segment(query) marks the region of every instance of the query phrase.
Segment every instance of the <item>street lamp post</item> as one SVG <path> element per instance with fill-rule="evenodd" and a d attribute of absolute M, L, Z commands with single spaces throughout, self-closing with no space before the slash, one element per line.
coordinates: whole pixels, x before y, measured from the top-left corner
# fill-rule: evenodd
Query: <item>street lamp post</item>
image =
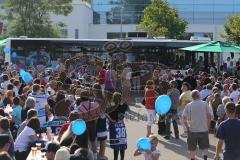
<path fill-rule="evenodd" d="M 122 34 L 123 30 L 123 25 L 122 27 L 123 23 L 122 25 L 123 21 L 122 23 L 123 19 L 123 15 L 122 17 L 123 12 L 123 8 L 125 7 L 121 7 L 120 16 L 121 16 L 120 23 L 121 23 L 120 28 L 120 37 L 122 40 L 123 36 L 123 32 Z"/>

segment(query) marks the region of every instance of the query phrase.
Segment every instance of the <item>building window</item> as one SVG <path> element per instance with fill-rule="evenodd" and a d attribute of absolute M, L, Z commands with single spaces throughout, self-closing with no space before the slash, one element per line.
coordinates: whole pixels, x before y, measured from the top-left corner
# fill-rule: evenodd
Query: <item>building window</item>
<path fill-rule="evenodd" d="M 66 29 L 61 29 L 62 34 L 67 37 L 68 35 L 68 30 Z"/>
<path fill-rule="evenodd" d="M 119 32 L 108 32 L 107 35 L 107 39 L 114 39 L 121 38 L 121 33 Z M 122 34 L 122 38 L 126 38 L 127 34 L 128 33 L 123 32 Z"/>
<path fill-rule="evenodd" d="M 128 32 L 128 37 L 131 38 L 147 38 L 147 33 L 145 32 Z"/>
<path fill-rule="evenodd" d="M 100 14 L 97 12 L 93 12 L 93 24 L 100 24 Z"/>
<path fill-rule="evenodd" d="M 211 39 L 212 41 L 213 39 L 213 33 L 203 33 L 203 37 L 206 37 Z"/>
<path fill-rule="evenodd" d="M 143 38 L 147 38 L 147 33 L 145 32 L 123 32 L 122 34 L 122 38 Z M 112 39 L 121 38 L 121 32 L 108 32 L 107 34 L 107 38 L 110 39 Z"/>
<path fill-rule="evenodd" d="M 79 29 L 75 29 L 75 39 L 78 39 L 79 37 Z"/>

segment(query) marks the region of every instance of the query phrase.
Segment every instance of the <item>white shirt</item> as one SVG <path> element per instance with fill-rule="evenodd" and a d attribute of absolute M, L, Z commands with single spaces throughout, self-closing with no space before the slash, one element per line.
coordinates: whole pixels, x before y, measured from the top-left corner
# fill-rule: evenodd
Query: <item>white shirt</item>
<path fill-rule="evenodd" d="M 230 68 L 231 67 L 230 63 L 231 65 L 231 60 L 229 61 L 224 62 L 227 64 L 227 68 Z"/>
<path fill-rule="evenodd" d="M 182 116 L 187 118 L 190 125 L 190 131 L 193 132 L 207 132 L 208 130 L 208 121 L 207 116 L 211 114 L 210 108 L 207 103 L 207 102 L 200 100 L 195 100 L 188 104 L 187 104 L 185 108 Z"/>
<path fill-rule="evenodd" d="M 230 97 L 236 105 L 239 99 L 239 91 L 235 90 L 237 91 L 232 91 L 230 95 Z"/>
<path fill-rule="evenodd" d="M 55 90 L 54 90 L 50 87 L 48 87 L 47 90 L 48 94 L 53 95 L 55 94 Z"/>
<path fill-rule="evenodd" d="M 32 93 L 28 96 L 31 97 L 33 97 L 35 99 L 36 103 L 34 109 L 36 109 L 38 112 L 38 118 L 40 122 L 40 124 L 41 126 L 46 123 L 46 111 L 45 107 L 47 103 L 48 104 L 47 102 L 48 96 L 47 94 L 40 94 Z"/>
<path fill-rule="evenodd" d="M 12 83 L 9 81 L 11 80 L 8 80 L 1 83 L 1 88 L 5 90 L 7 88 L 8 84 Z"/>
<path fill-rule="evenodd" d="M 33 142 L 31 138 L 29 137 L 35 135 L 36 133 L 33 129 L 27 126 L 23 129 L 23 130 L 19 135 L 15 141 L 14 146 L 14 151 L 18 151 L 20 152 L 27 151 L 28 149 L 29 143 Z"/>
<path fill-rule="evenodd" d="M 131 71 L 127 72 L 126 76 L 126 80 L 130 80 L 131 78 L 131 72 L 129 72 Z"/>
<path fill-rule="evenodd" d="M 15 94 L 15 96 L 18 96 L 19 89 L 15 86 L 14 86 L 13 90 Z"/>

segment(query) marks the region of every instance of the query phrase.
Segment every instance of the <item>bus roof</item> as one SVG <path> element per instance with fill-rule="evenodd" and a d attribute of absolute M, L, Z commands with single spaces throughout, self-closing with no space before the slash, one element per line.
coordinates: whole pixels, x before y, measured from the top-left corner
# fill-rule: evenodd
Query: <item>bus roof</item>
<path fill-rule="evenodd" d="M 210 41 L 194 41 L 186 40 L 166 39 L 80 39 L 56 38 L 9 38 L 9 41 L 25 43 L 26 44 L 31 41 L 32 42 L 36 41 L 36 43 L 43 43 L 40 41 L 44 41 L 45 43 L 58 44 L 76 45 L 79 46 L 104 46 L 104 45 L 112 42 L 117 44 L 123 42 L 128 42 L 132 43 L 133 46 L 144 47 L 157 47 L 178 48 L 182 48 L 200 44 L 207 43 Z"/>
<path fill-rule="evenodd" d="M 170 42 L 187 43 L 185 42 L 190 43 L 207 43 L 211 41 L 199 40 L 201 41 L 188 40 L 184 40 L 168 39 L 132 39 L 128 38 L 124 39 L 79 39 L 63 38 L 27 38 L 23 37 L 25 38 L 7 38 L 10 40 L 39 40 L 37 41 L 41 40 L 56 41 L 90 41 L 88 42 L 93 41 L 98 41 L 102 42 L 109 41 L 124 41 L 141 42 Z"/>

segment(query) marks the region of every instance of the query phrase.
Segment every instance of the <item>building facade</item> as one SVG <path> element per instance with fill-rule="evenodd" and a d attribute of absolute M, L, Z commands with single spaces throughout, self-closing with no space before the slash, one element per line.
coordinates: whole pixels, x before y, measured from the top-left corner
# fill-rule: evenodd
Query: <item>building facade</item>
<path fill-rule="evenodd" d="M 176 0 L 168 0 L 170 6 L 178 9 L 180 17 L 188 21 L 189 25 L 188 24 L 187 32 L 191 35 L 202 37 L 209 37 L 214 40 L 221 40 L 220 34 L 224 31 L 223 26 L 227 21 L 228 16 L 232 15 L 236 15 L 240 14 L 240 0 Z M 93 27 L 101 29 L 102 35 L 104 31 L 103 28 L 104 25 L 107 31 L 107 28 L 111 28 L 111 32 L 109 31 L 105 32 L 105 36 L 99 35 L 103 38 L 107 38 L 120 37 L 120 33 L 123 32 L 123 37 L 128 37 L 128 33 L 135 32 L 139 32 L 137 25 L 140 21 L 143 15 L 143 9 L 150 4 L 150 0 L 92 0 L 93 18 Z"/>
<path fill-rule="evenodd" d="M 187 30 L 187 32 L 192 34 L 196 36 L 209 36 L 214 40 L 220 40 L 222 39 L 220 35 L 220 34 L 224 32 L 223 26 L 227 21 L 228 17 L 232 15 L 239 15 L 240 13 L 240 1 L 238 0 L 183 0 L 168 0 L 170 6 L 178 9 L 180 17 L 187 20 L 189 24 Z"/>
<path fill-rule="evenodd" d="M 138 25 L 143 15 L 143 9 L 150 4 L 151 0 L 92 0 L 91 5 L 80 0 L 73 0 L 73 12 L 67 16 L 63 16 L 51 15 L 52 20 L 54 23 L 63 22 L 67 25 L 62 31 L 67 37 L 72 38 L 100 39 L 128 37 L 135 38 L 146 38 L 147 34 L 139 29 Z M 228 16 L 233 15 L 240 15 L 240 0 L 168 0 L 170 6 L 178 9 L 180 17 L 187 20 L 189 24 L 186 31 L 190 35 L 200 37 L 209 37 L 213 40 L 222 40 L 221 34 L 224 32 L 223 26 L 227 21 Z M 0 0 L 1 4 L 4 0 Z"/>

